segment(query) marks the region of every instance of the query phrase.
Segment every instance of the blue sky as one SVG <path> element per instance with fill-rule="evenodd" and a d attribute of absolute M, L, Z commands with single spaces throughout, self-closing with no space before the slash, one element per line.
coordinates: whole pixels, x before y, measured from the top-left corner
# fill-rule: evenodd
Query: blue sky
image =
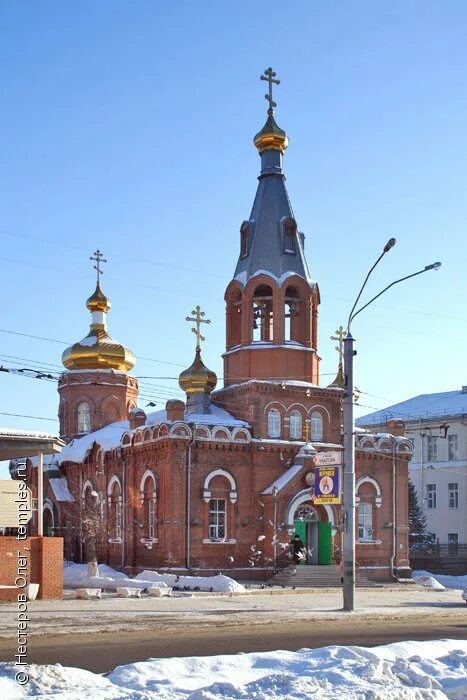
<path fill-rule="evenodd" d="M 355 384 L 362 390 L 360 415 L 424 392 L 453 390 L 465 384 L 466 310 L 465 256 L 467 132 L 467 5 L 461 1 L 323 2 L 158 2 L 138 0 L 22 3 L 5 0 L 0 5 L 2 40 L 0 51 L 2 186 L 0 190 L 0 242 L 2 249 L 0 363 L 15 368 L 41 362 L 58 371 L 63 348 L 87 334 L 89 316 L 84 304 L 96 279 L 88 256 L 99 246 L 108 259 L 102 286 L 114 304 L 108 320 L 111 334 L 132 349 L 139 358 L 133 374 L 145 377 L 143 407 L 151 396 L 162 409 L 168 394 L 178 395 L 177 374 L 192 361 L 194 338 L 184 317 L 199 303 L 212 320 L 203 352 L 205 362 L 221 376 L 225 334 L 223 293 L 237 262 L 240 222 L 249 216 L 260 163 L 251 139 L 266 120 L 265 86 L 258 78 L 270 64 L 280 77 L 276 118 L 291 140 L 285 159 L 288 189 L 300 229 L 305 232 L 308 262 L 321 291 L 320 340 L 322 383 L 326 385 L 336 371 L 337 357 L 329 337 L 344 322 L 364 276 L 390 236 L 398 240 L 369 283 L 367 299 L 393 280 L 440 259 L 444 267 L 397 287 L 359 317 L 354 327 L 358 351 Z M 56 383 L 0 373 L 0 423 L 8 427 L 58 431 Z M 38 340 L 4 330 L 52 339 Z"/>

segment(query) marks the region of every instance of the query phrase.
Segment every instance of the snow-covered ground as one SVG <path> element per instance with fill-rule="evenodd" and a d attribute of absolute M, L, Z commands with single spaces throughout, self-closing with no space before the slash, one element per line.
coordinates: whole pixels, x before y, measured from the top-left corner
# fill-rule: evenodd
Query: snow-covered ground
<path fill-rule="evenodd" d="M 437 574 L 422 570 L 414 570 L 412 576 L 416 582 L 426 587 L 440 590 L 444 588 L 456 589 L 461 590 L 467 586 L 467 575 L 457 576 Z"/>
<path fill-rule="evenodd" d="M 467 641 L 442 640 L 426 642 L 401 642 L 373 648 L 332 646 L 316 649 L 303 649 L 296 652 L 280 651 L 219 656 L 154 659 L 118 667 L 106 677 L 79 669 L 48 665 L 30 667 L 30 683 L 21 689 L 13 678 L 16 670 L 12 664 L 0 664 L 0 697 L 10 700 L 22 700 L 26 698 L 61 698 L 68 700 L 306 700 L 441 700 L 465 700 L 467 696 Z"/>
<path fill-rule="evenodd" d="M 199 576 L 184 576 L 178 577 L 173 574 L 161 574 L 157 572 L 146 570 L 132 578 L 106 565 L 99 564 L 99 576 L 88 577 L 86 564 L 78 564 L 70 562 L 65 562 L 64 571 L 64 588 L 100 588 L 104 590 L 114 590 L 118 587 L 138 588 L 143 589 L 150 587 L 176 587 L 181 590 L 193 590 L 219 592 L 246 592 L 245 587 L 229 577 L 222 575 L 205 577 Z"/>

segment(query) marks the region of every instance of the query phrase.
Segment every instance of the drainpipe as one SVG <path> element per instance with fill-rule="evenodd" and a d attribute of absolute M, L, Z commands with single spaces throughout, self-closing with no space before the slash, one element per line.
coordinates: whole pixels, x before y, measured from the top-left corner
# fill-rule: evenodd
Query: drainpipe
<path fill-rule="evenodd" d="M 124 568 L 125 562 L 125 507 L 126 503 L 125 498 L 125 482 L 126 464 L 126 460 L 121 449 L 122 469 L 122 509 L 121 518 L 122 520 L 121 524 L 122 530 L 122 547 L 121 568 Z"/>
<path fill-rule="evenodd" d="M 395 574 L 395 563 L 397 542 L 396 541 L 396 439 L 392 436 L 392 546 L 391 569 L 391 574 L 394 580 L 398 579 Z"/>
<path fill-rule="evenodd" d="M 79 475 L 79 536 L 80 558 L 80 563 L 84 562 L 83 561 L 83 532 L 82 528 L 83 510 L 83 494 L 82 489 L 83 485 L 82 480 L 82 472 L 80 468 Z"/>
<path fill-rule="evenodd" d="M 38 485 L 38 536 L 43 538 L 43 509 L 44 505 L 43 484 L 43 455 L 42 451 L 38 451 L 38 465 L 37 469 Z"/>
<path fill-rule="evenodd" d="M 278 490 L 276 486 L 274 486 L 272 492 L 274 500 L 274 512 L 273 519 L 274 523 L 273 534 L 273 570 L 275 574 L 277 570 L 277 496 Z"/>
<path fill-rule="evenodd" d="M 190 423 L 189 426 L 192 432 L 192 436 L 188 444 L 187 455 L 187 469 L 186 492 L 186 568 L 189 573 L 191 567 L 191 481 L 192 459 L 192 448 L 195 441 L 195 427 L 193 423 Z"/>

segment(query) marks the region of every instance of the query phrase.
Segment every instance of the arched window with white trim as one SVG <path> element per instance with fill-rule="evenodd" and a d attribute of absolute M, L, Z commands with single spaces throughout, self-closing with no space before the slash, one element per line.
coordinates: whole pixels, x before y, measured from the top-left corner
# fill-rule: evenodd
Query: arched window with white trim
<path fill-rule="evenodd" d="M 218 542 L 225 541 L 234 534 L 234 512 L 232 506 L 237 500 L 237 488 L 235 480 L 231 474 L 223 469 L 219 468 L 209 473 L 205 478 L 203 492 L 203 499 L 208 505 L 208 538 L 205 542 Z"/>
<path fill-rule="evenodd" d="M 372 505 L 371 503 L 361 502 L 358 506 L 358 540 L 362 542 L 373 540 L 373 528 Z"/>
<path fill-rule="evenodd" d="M 86 433 L 91 431 L 91 416 L 90 407 L 87 402 L 83 401 L 84 402 L 80 402 L 77 408 L 77 429 L 78 433 Z"/>
<path fill-rule="evenodd" d="M 272 438 L 281 438 L 281 416 L 279 411 L 274 408 L 270 408 L 267 415 L 268 425 L 268 436 Z"/>
<path fill-rule="evenodd" d="M 110 529 L 111 539 L 122 540 L 123 528 L 123 521 L 122 492 L 120 482 L 115 476 L 109 485 L 108 498 L 109 503 Z"/>
<path fill-rule="evenodd" d="M 290 426 L 289 430 L 290 438 L 293 439 L 300 440 L 302 437 L 302 416 L 300 412 L 295 410 L 290 413 Z"/>
<path fill-rule="evenodd" d="M 150 539 L 154 539 L 156 534 L 156 499 L 157 495 L 156 490 L 156 482 L 154 474 L 151 472 L 147 471 L 143 476 L 140 489 L 144 523 L 144 536 Z"/>
<path fill-rule="evenodd" d="M 311 415 L 311 438 L 312 442 L 319 442 L 323 440 L 323 418 L 321 413 L 315 411 Z"/>

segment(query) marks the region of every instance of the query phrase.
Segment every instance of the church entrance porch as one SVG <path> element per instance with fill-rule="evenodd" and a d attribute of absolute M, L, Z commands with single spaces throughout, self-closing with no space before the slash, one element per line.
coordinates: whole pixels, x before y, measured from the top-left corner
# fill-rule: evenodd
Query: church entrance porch
<path fill-rule="evenodd" d="M 293 519 L 294 531 L 292 536 L 297 533 L 304 544 L 304 559 L 299 563 L 311 565 L 329 565 L 333 563 L 332 556 L 332 528 L 331 523 L 327 521 L 326 513 L 321 513 L 319 509 L 310 503 L 302 503 L 294 512 Z"/>

